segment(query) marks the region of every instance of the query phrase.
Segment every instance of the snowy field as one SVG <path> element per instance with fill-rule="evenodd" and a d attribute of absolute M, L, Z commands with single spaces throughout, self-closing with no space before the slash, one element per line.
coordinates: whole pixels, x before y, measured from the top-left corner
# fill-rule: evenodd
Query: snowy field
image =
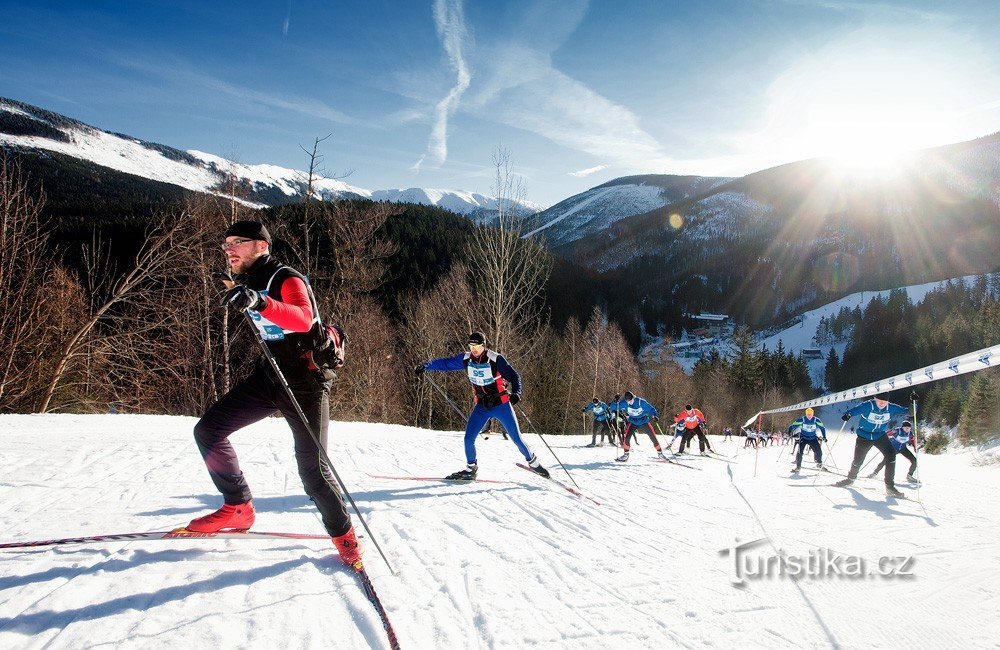
<path fill-rule="evenodd" d="M 789 447 L 743 450 L 743 442 L 712 441 L 736 462 L 684 457 L 696 470 L 651 461 L 652 447 L 644 436 L 628 464 L 615 464 L 613 447 L 587 449 L 583 436 L 547 438 L 583 489 L 603 504 L 597 507 L 513 465 L 519 458 L 513 444 L 496 435 L 479 442 L 480 477 L 508 483 L 449 484 L 372 478 L 369 474 L 441 476 L 464 467 L 460 435 L 396 426 L 332 422 L 331 456 L 397 571 L 394 577 L 369 544 L 366 563 L 404 648 L 605 648 L 723 647 L 964 648 L 997 646 L 996 612 L 1000 609 L 1000 466 L 971 451 L 922 458 L 925 486 L 918 491 L 899 481 L 910 500 L 887 499 L 876 480 L 859 489 L 820 488 L 839 477 L 811 472 L 789 476 Z M 324 541 L 172 540 L 0 551 L 0 648 L 387 648 L 379 621 L 352 574 Z M 0 496 L 1 542 L 170 529 L 220 504 L 190 435 L 195 420 L 177 416 L 0 416 L 3 456 Z M 274 418 L 233 436 L 259 509 L 255 530 L 323 533 L 317 514 L 299 487 L 287 425 Z M 825 549 L 873 568 L 880 557 L 911 558 L 896 577 L 748 577 L 737 587 L 732 558 L 720 550 L 767 537 L 747 553 L 761 560 L 780 551 L 801 558 Z M 854 439 L 831 439 L 835 464 L 846 467 Z M 526 438 L 542 459 L 552 458 L 536 436 Z"/>

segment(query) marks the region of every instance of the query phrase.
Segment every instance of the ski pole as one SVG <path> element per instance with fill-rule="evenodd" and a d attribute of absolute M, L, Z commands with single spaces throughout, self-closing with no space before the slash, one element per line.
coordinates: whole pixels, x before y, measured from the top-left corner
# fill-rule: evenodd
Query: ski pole
<path fill-rule="evenodd" d="M 844 430 L 846 427 L 847 421 L 843 421 L 841 427 L 841 428 L 838 432 L 838 438 L 834 441 L 834 445 L 827 443 L 827 455 L 830 461 L 836 469 L 840 469 L 838 465 L 833 461 L 833 454 L 832 449 L 833 447 L 843 434 Z M 813 485 L 815 485 L 820 473 L 816 473 L 816 475 L 814 478 Z"/>
<path fill-rule="evenodd" d="M 244 315 L 253 330 L 264 355 L 268 360 L 303 424 L 317 446 L 322 461 L 327 465 L 340 487 L 339 491 L 349 502 L 372 542 L 393 575 L 397 575 L 360 511 L 341 477 L 334 466 L 319 437 L 313 430 L 312 426 L 306 417 L 299 403 L 270 350 L 261 336 L 249 313 L 245 311 Z M 337 490 L 336 486 L 330 484 L 324 475 L 324 479 L 331 488 Z"/>
<path fill-rule="evenodd" d="M 468 418 L 448 396 L 444 390 L 433 380 L 429 377 L 427 377 L 425 372 L 424 377 L 440 394 L 443 398 L 460 417 L 466 422 L 468 422 Z"/>
<path fill-rule="evenodd" d="M 570 479 L 577 488 L 577 489 L 581 489 L 560 459 L 558 457 L 543 435 L 534 425 L 523 409 L 518 406 L 518 408 L 527 423 L 535 432 L 543 442 L 552 454 L 555 459 L 565 471 Z"/>
<path fill-rule="evenodd" d="M 917 394 L 915 390 L 911 394 L 911 401 L 913 413 L 912 430 L 913 430 L 914 464 L 915 469 L 919 471 L 918 458 L 918 446 L 917 421 Z M 920 481 L 917 481 L 917 497 L 919 502 Z"/>

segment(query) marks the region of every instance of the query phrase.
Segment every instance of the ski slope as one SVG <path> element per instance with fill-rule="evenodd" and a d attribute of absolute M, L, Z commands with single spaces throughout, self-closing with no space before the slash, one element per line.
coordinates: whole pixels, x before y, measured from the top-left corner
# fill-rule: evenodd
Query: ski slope
<path fill-rule="evenodd" d="M 369 474 L 439 476 L 464 467 L 461 435 L 399 426 L 333 422 L 330 455 L 399 575 L 392 575 L 368 543 L 366 564 L 404 648 L 609 648 L 720 647 L 813 648 L 983 647 L 996 645 L 995 615 L 1000 603 L 1000 539 L 1000 465 L 994 456 L 969 451 L 923 458 L 921 502 L 886 499 L 879 489 L 819 488 L 838 477 L 810 472 L 790 478 L 788 447 L 743 450 L 742 443 L 712 438 L 719 450 L 735 455 L 735 464 L 699 457 L 684 457 L 695 469 L 651 462 L 652 446 L 644 436 L 628 464 L 614 463 L 615 448 L 582 448 L 589 436 L 547 437 L 583 490 L 603 503 L 597 507 L 515 466 L 519 457 L 513 444 L 496 435 L 478 443 L 481 477 L 510 483 L 449 484 L 372 478 Z M 0 551 L 0 648 L 385 648 L 385 633 L 354 577 L 324 541 L 254 540 L 171 540 Z M 0 415 L 4 468 L 0 483 L 0 541 L 171 529 L 220 504 L 191 437 L 194 418 L 159 416 Z M 255 530 L 322 533 L 318 515 L 300 488 L 285 422 L 271 418 L 233 435 L 259 511 Z M 730 559 L 719 550 L 766 536 L 785 553 L 803 555 L 823 547 L 874 562 L 881 556 L 914 556 L 911 578 L 772 577 L 734 586 Z M 854 440 L 831 438 L 836 465 L 846 466 Z M 525 439 L 543 460 L 551 457 L 537 436 Z M 759 545 L 754 552 L 774 556 L 771 545 Z"/>

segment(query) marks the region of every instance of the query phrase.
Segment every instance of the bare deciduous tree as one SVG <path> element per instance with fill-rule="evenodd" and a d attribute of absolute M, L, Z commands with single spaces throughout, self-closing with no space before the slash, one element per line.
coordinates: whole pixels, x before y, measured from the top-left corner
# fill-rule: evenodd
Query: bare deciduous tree
<path fill-rule="evenodd" d="M 493 347 L 506 354 L 526 354 L 530 351 L 532 340 L 530 333 L 541 325 L 541 294 L 551 270 L 551 261 L 539 240 L 522 238 L 522 228 L 515 209 L 516 201 L 524 198 L 524 188 L 519 176 L 514 173 L 508 149 L 498 148 L 493 157 L 498 215 L 496 227 L 480 226 L 475 229 L 470 246 L 469 265 L 473 286 L 479 298 L 480 312 L 485 321 L 484 325 Z"/>

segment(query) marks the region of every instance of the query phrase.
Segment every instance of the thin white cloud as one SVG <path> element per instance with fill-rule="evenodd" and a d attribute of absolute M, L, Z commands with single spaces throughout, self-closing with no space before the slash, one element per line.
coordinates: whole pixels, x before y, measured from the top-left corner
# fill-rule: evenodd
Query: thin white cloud
<path fill-rule="evenodd" d="M 484 83 L 476 87 L 476 95 L 467 103 L 480 116 L 541 135 L 561 145 L 628 168 L 655 171 L 668 171 L 676 161 L 669 157 L 659 142 L 641 127 L 639 118 L 629 109 L 599 94 L 581 82 L 555 69 L 548 54 L 522 44 L 506 43 L 483 53 Z"/>
<path fill-rule="evenodd" d="M 596 166 L 580 170 L 574 172 L 570 172 L 566 175 L 579 178 L 585 177 L 603 170 L 609 167 L 609 165 L 599 165 Z"/>
<path fill-rule="evenodd" d="M 437 32 L 452 67 L 457 75 L 455 84 L 445 97 L 435 105 L 435 120 L 428 142 L 427 152 L 411 167 L 411 171 L 419 171 L 422 164 L 427 159 L 436 166 L 442 165 L 447 158 L 448 120 L 457 108 L 462 96 L 471 83 L 471 72 L 463 54 L 463 45 L 467 37 L 464 13 L 461 0 L 434 0 L 434 18 Z"/>
<path fill-rule="evenodd" d="M 283 37 L 287 37 L 290 25 L 290 20 L 292 5 L 292 0 L 288 0 L 288 9 L 283 24 L 282 31 Z"/>
<path fill-rule="evenodd" d="M 248 104 L 286 111 L 290 111 L 341 124 L 360 126 L 369 124 L 356 119 L 318 100 L 291 94 L 275 95 L 230 83 L 194 69 L 183 63 L 176 61 L 170 64 L 152 63 L 127 59 L 119 59 L 115 62 L 125 67 L 143 72 L 170 81 L 187 90 L 198 87 L 225 95 Z"/>

